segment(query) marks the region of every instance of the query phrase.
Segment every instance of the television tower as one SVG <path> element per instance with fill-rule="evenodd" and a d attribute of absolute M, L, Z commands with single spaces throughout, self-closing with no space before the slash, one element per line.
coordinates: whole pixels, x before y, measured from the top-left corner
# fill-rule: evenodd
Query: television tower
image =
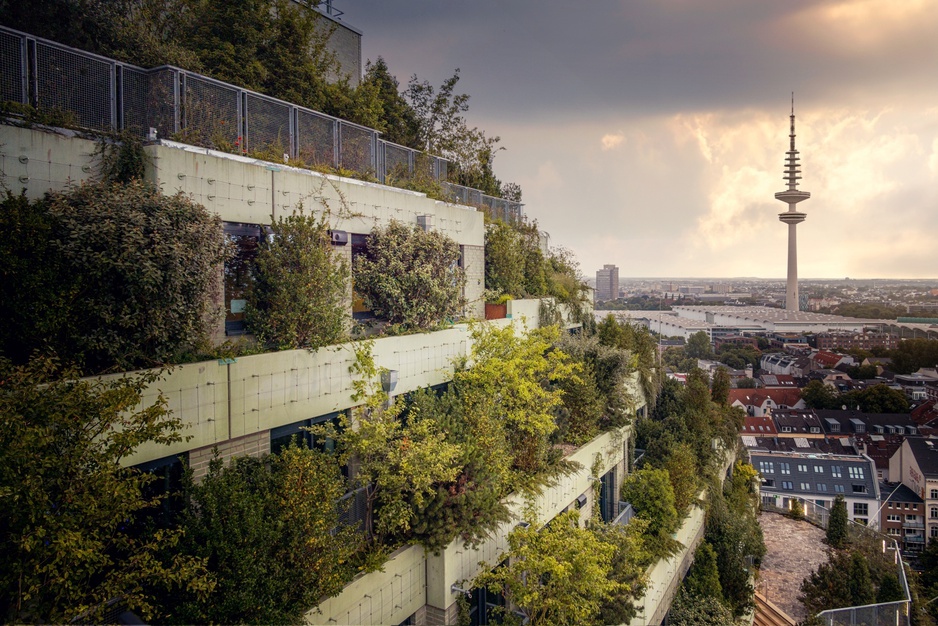
<path fill-rule="evenodd" d="M 807 214 L 796 211 L 796 204 L 811 197 L 809 192 L 798 190 L 797 187 L 800 176 L 799 154 L 795 146 L 795 119 L 793 99 L 792 93 L 792 106 L 790 118 L 790 148 L 787 154 L 787 165 L 783 179 L 788 182 L 788 189 L 775 194 L 775 198 L 788 204 L 788 211 L 779 214 L 780 221 L 788 224 L 789 231 L 788 238 L 788 268 L 785 309 L 791 311 L 799 311 L 798 273 L 797 266 L 797 243 L 796 226 L 805 220 Z"/>

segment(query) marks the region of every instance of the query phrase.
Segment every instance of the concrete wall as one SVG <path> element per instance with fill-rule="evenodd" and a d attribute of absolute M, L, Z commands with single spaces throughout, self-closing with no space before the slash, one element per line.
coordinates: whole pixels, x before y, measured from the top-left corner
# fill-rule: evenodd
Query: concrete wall
<path fill-rule="evenodd" d="M 8 125 L 0 125 L 0 182 L 15 194 L 25 190 L 27 197 L 34 199 L 42 197 L 49 190 L 62 191 L 70 184 L 76 184 L 88 179 L 97 171 L 97 159 L 93 157 L 97 146 L 94 141 L 78 138 L 74 132 L 68 131 L 56 132 L 22 128 Z"/>

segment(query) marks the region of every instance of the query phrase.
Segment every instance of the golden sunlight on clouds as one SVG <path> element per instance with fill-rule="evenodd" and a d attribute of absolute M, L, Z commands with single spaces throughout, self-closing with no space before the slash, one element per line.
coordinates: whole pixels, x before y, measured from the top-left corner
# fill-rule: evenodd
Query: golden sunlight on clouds
<path fill-rule="evenodd" d="M 887 49 L 903 43 L 903 39 L 915 34 L 931 38 L 934 34 L 933 26 L 938 22 L 935 0 L 846 0 L 838 2 L 823 2 L 800 11 L 781 23 L 778 32 L 801 42 L 809 42 L 822 49 L 837 50 L 848 56 Z"/>
<path fill-rule="evenodd" d="M 603 151 L 611 150 L 620 146 L 625 141 L 625 137 L 621 132 L 616 134 L 605 134 L 601 139 L 601 145 Z"/>

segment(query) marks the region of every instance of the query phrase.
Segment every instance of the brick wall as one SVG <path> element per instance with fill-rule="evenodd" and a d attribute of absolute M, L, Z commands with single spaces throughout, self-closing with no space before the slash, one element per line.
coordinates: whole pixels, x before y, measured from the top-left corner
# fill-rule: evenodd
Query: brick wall
<path fill-rule="evenodd" d="M 209 446 L 189 451 L 189 464 L 193 471 L 193 476 L 196 481 L 207 475 L 210 461 L 214 458 L 216 448 L 219 456 L 226 464 L 235 456 L 247 456 L 260 457 L 270 452 L 270 438 L 269 429 L 226 441 L 213 446 Z"/>

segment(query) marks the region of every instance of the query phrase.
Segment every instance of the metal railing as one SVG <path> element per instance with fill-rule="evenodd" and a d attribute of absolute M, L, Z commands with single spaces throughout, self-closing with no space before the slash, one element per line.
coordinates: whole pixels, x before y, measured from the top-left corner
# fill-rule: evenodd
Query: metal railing
<path fill-rule="evenodd" d="M 142 137 L 165 139 L 277 161 L 287 158 L 308 166 L 349 169 L 387 184 L 399 184 L 420 176 L 437 181 L 453 202 L 474 206 L 507 221 L 524 220 L 523 204 L 485 195 L 481 191 L 448 182 L 448 160 L 380 139 L 379 131 L 173 66 L 145 69 L 0 26 L 0 102 L 34 106 L 39 111 L 54 112 L 68 119 L 71 125 L 95 131 L 127 131 Z"/>
<path fill-rule="evenodd" d="M 848 526 L 850 533 L 856 536 L 866 535 L 882 543 L 883 554 L 891 554 L 897 568 L 897 576 L 905 599 L 899 601 L 830 609 L 821 612 L 816 616 L 829 626 L 909 626 L 909 616 L 911 599 L 904 565 L 897 541 L 893 538 L 879 532 L 875 529 L 850 520 Z M 805 519 L 826 529 L 831 511 L 811 500 L 785 495 L 789 501 L 796 499 L 801 502 Z M 790 509 L 779 507 L 769 504 L 763 500 L 762 509 L 785 514 L 790 514 Z"/>

